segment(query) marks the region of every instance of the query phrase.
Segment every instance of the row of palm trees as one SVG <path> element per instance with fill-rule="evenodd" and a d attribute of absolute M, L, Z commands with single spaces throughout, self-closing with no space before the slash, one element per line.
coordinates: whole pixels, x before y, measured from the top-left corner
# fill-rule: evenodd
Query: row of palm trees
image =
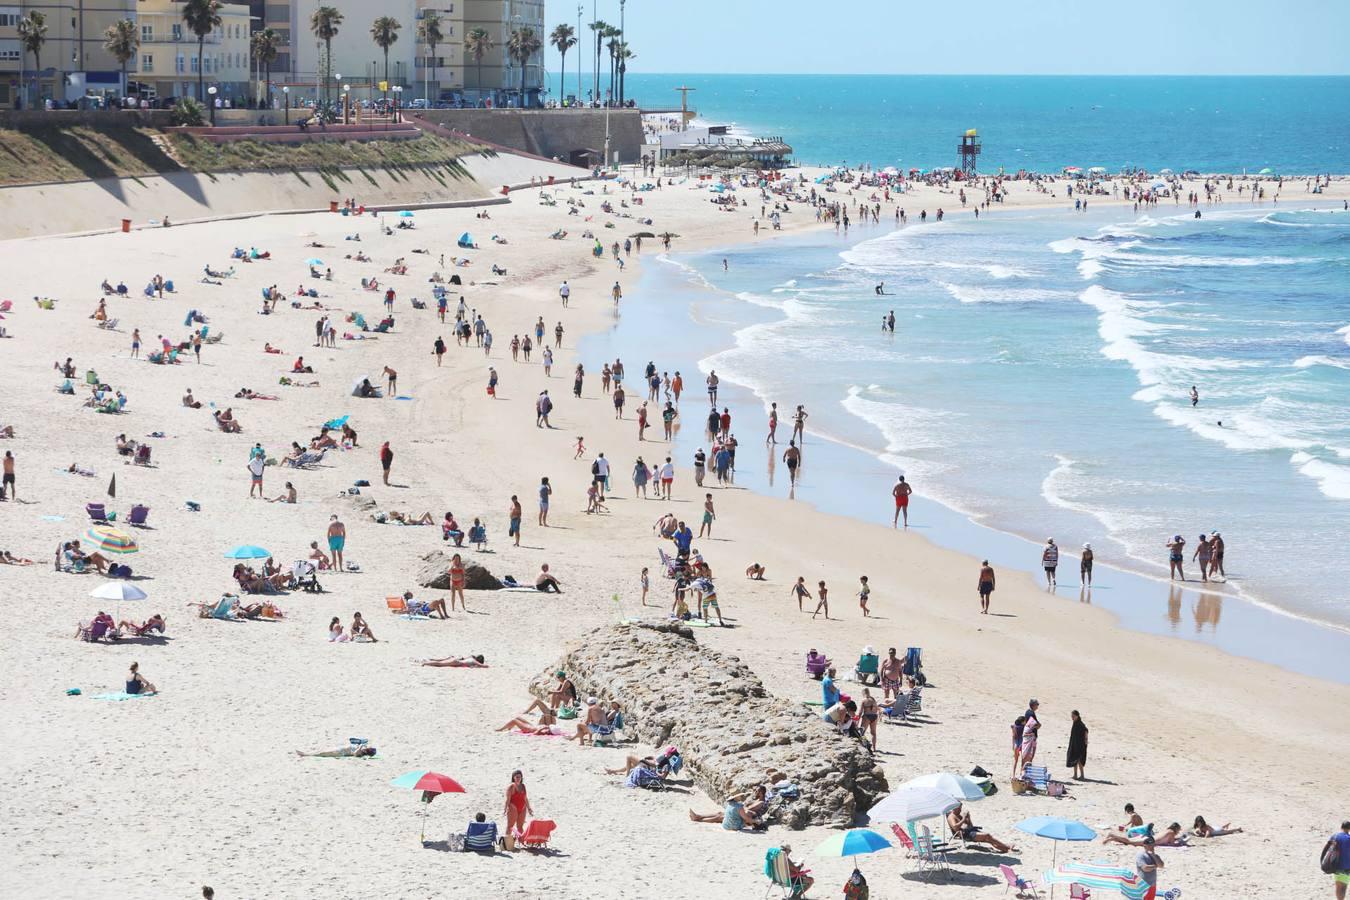
<path fill-rule="evenodd" d="M 623 37 L 623 31 L 599 19 L 587 25 L 594 38 L 594 59 L 593 80 L 595 99 L 599 100 L 600 63 L 603 50 L 607 51 L 609 64 L 609 88 L 607 96 L 622 105 L 625 97 L 625 80 L 627 61 L 636 57 Z M 567 52 L 579 43 L 576 29 L 568 23 L 556 25 L 549 37 L 550 44 L 559 51 L 561 58 L 561 74 L 565 82 Z M 577 97 L 582 95 L 582 80 L 581 63 L 578 59 L 577 70 Z M 614 89 L 617 80 L 617 95 Z"/>
<path fill-rule="evenodd" d="M 623 102 L 627 60 L 634 58 L 620 30 L 600 20 L 588 24 L 594 36 L 595 60 L 593 83 L 598 85 L 602 49 L 609 51 L 609 96 Z M 197 40 L 198 99 L 205 102 L 202 61 L 205 39 L 222 24 L 220 13 L 221 0 L 186 0 L 182 10 L 182 21 Z M 125 92 L 127 63 L 136 57 L 140 43 L 139 29 L 132 19 L 122 19 L 108 26 L 104 33 L 104 48 L 119 62 Z M 332 43 L 346 17 L 333 6 L 320 6 L 311 16 L 310 29 L 325 46 L 323 100 L 328 103 L 332 70 Z M 41 54 L 48 30 L 44 14 L 34 9 L 17 22 L 17 31 L 23 52 L 33 54 L 35 70 L 40 71 Z M 531 27 L 513 29 L 506 43 L 507 56 L 521 66 L 521 90 L 524 94 L 528 62 L 544 45 Z M 264 82 L 270 85 L 271 68 L 283 46 L 280 34 L 268 27 L 253 34 L 249 44 L 253 58 L 265 71 Z M 383 51 L 386 84 L 389 78 L 389 50 L 398 40 L 402 24 L 390 15 L 375 18 L 370 29 L 372 41 Z M 482 58 L 496 46 L 488 29 L 475 27 L 464 36 L 464 51 L 476 61 L 479 86 L 482 85 Z M 429 9 L 418 23 L 418 38 L 428 46 L 431 57 L 445 39 L 441 16 Z M 580 42 L 572 25 L 559 24 L 548 39 L 561 54 L 563 77 L 566 73 L 566 53 Z M 577 94 L 581 95 L 581 69 L 578 61 Z"/>

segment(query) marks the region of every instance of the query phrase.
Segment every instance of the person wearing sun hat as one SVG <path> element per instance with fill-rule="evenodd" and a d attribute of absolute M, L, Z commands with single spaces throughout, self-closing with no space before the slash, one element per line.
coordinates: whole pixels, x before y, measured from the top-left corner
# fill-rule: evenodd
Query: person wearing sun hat
<path fill-rule="evenodd" d="M 1216 572 L 1226 580 L 1223 563 L 1225 544 L 1219 532 L 1216 530 L 1211 532 L 1210 540 L 1211 548 L 1211 564 L 1210 575 L 1213 576 Z"/>
<path fill-rule="evenodd" d="M 1046 577 L 1047 589 L 1052 589 L 1057 586 L 1056 579 L 1056 572 L 1059 555 L 1059 549 L 1053 537 L 1047 539 L 1046 544 L 1042 552 L 1042 564 Z"/>
<path fill-rule="evenodd" d="M 1169 551 L 1169 574 L 1171 578 L 1185 581 L 1183 568 L 1185 540 L 1180 534 L 1176 534 L 1166 545 Z"/>
<path fill-rule="evenodd" d="M 1090 543 L 1084 543 L 1081 557 L 1080 568 L 1080 582 L 1082 586 L 1091 588 L 1092 578 L 1092 573 L 1094 558 L 1094 554 Z"/>

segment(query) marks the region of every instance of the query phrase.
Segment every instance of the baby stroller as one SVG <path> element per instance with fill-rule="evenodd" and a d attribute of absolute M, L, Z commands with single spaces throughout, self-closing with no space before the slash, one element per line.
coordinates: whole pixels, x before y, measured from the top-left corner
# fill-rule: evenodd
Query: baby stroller
<path fill-rule="evenodd" d="M 323 590 L 317 579 L 317 569 L 313 562 L 308 560 L 296 560 L 293 565 L 291 576 L 291 589 L 300 589 L 309 593 L 323 593 Z"/>

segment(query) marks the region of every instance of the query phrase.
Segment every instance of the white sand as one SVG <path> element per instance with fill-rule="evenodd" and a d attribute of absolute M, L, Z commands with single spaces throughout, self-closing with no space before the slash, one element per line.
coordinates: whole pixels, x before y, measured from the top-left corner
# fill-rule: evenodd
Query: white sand
<path fill-rule="evenodd" d="M 522 191 L 484 223 L 470 209 L 418 213 L 416 231 L 378 237 L 374 222 L 314 214 L 81 238 L 0 243 L 13 340 L 0 342 L 7 392 L 0 423 L 15 425 L 21 503 L 0 504 L 0 546 L 39 561 L 33 568 L 1 568 L 8 625 L 0 677 L 3 729 L 0 896 L 186 898 L 211 883 L 220 897 L 759 897 L 764 849 L 789 840 L 819 878 L 811 896 L 836 896 L 852 864 L 809 855 L 828 832 L 737 834 L 687 821 L 686 808 L 713 809 L 706 796 L 629 791 L 601 771 L 631 753 L 492 731 L 528 704 L 524 684 L 588 629 L 637 609 L 637 571 L 653 565 L 654 603 L 669 603 L 649 525 L 666 508 L 696 520 L 693 480 L 682 465 L 673 504 L 629 499 L 627 472 L 634 456 L 663 457 L 661 443 L 636 444 L 633 416 L 617 423 L 592 371 L 580 403 L 570 396 L 575 341 L 611 317 L 608 287 L 617 276 L 635 302 L 638 256 L 624 273 L 591 259 L 581 220 Z M 1052 844 L 1011 830 L 1027 815 L 1059 814 L 1097 825 L 1122 821 L 1127 800 L 1160 829 L 1199 814 L 1249 831 L 1164 855 L 1163 886 L 1183 885 L 1187 897 L 1309 897 L 1329 890 L 1313 859 L 1344 811 L 1347 690 L 1179 641 L 1119 631 L 1103 612 L 1046 596 L 1028 577 L 1004 574 L 994 604 L 1007 618 L 976 617 L 975 561 L 906 534 L 823 515 L 800 503 L 719 491 L 717 540 L 697 542 L 718 574 L 723 611 L 737 627 L 698 631 L 700 641 L 742 657 L 779 696 L 814 699 L 819 689 L 800 672 L 804 650 L 816 645 L 847 661 L 864 645 L 926 648 L 928 725 L 884 728 L 880 745 L 892 784 L 926 772 L 983 766 L 999 774 L 1003 791 L 971 808 L 978 823 L 1022 848 L 1016 870 L 1031 878 L 1050 865 Z M 329 593 L 282 597 L 283 623 L 200 621 L 185 608 L 231 588 L 228 546 L 258 542 L 288 563 L 322 536 L 337 493 L 361 477 L 384 507 L 487 519 L 493 542 L 488 568 L 527 580 L 548 561 L 568 591 L 561 596 L 474 593 L 449 622 L 412 622 L 385 615 L 383 597 L 409 587 L 418 556 L 442 546 L 437 528 L 410 529 L 347 518 L 348 554 L 364 571 L 321 578 Z M 123 618 L 165 613 L 170 640 L 162 646 L 95 646 L 70 640 L 76 624 L 104 606 L 86 596 L 100 579 L 52 572 L 53 547 L 85 530 L 84 502 L 103 499 L 124 516 L 134 501 L 153 508 L 140 553 L 129 558 L 151 600 L 121 605 Z M 420 804 L 387 781 L 414 767 L 455 776 L 469 793 L 440 797 L 430 808 L 428 838 L 441 839 L 480 810 L 499 820 L 510 771 L 523 769 L 535 812 L 558 822 L 555 857 L 448 855 L 418 846 Z M 356 283 L 406 254 L 412 273 L 387 279 L 399 291 L 395 334 L 314 349 L 312 311 L 257 315 L 261 287 L 319 284 L 325 304 L 379 318 L 379 298 Z M 1092 731 L 1087 782 L 1066 801 L 1010 795 L 1008 725 L 1033 695 L 1042 700 L 1041 760 L 1061 775 L 1070 708 L 1081 710 Z M 500 285 L 463 288 L 495 333 L 492 357 L 456 346 L 430 309 L 410 311 L 411 295 L 429 301 L 434 258 L 467 228 L 482 245 L 464 279 L 489 280 L 492 261 L 510 270 Z M 248 501 L 247 449 L 260 440 L 272 456 L 346 412 L 360 433 L 361 449 L 334 454 L 316 471 L 267 470 L 268 496 L 295 482 L 299 506 Z M 712 213 L 705 193 L 681 186 L 643 195 L 656 226 L 713 243 L 749 239 L 748 212 Z M 202 363 L 161 368 L 127 358 L 131 330 L 180 337 L 186 308 L 201 308 L 226 340 L 206 348 Z M 52 361 L 69 355 L 131 398 L 124 416 L 100 416 L 53 392 Z M 953 896 L 952 884 L 916 882 L 899 850 L 860 860 L 876 898 Z M 536 362 L 512 364 L 508 343 L 541 316 L 568 329 L 550 382 Z M 577 434 L 616 462 L 611 514 L 583 515 L 590 461 L 571 459 Z M 837 621 L 814 621 L 794 609 L 787 590 L 794 575 L 829 579 Z M 270 248 L 274 260 L 245 266 L 223 288 L 196 284 L 203 263 L 225 268 L 233 245 Z M 413 402 L 351 399 L 348 385 L 388 364 Z M 952 881 L 991 898 L 1004 894 L 993 860 L 966 854 Z M 325 640 L 328 618 L 364 611 L 380 643 L 332 645 Z M 157 698 L 109 704 L 90 695 L 119 689 L 132 659 L 164 692 Z M 125 279 L 134 296 L 108 303 L 122 330 L 102 332 L 90 320 L 100 278 Z M 228 436 L 178 400 L 189 385 L 201 400 L 232 407 L 245 433 Z M 362 735 L 380 747 L 377 761 L 297 759 L 291 751 L 332 749 Z M 155 429 L 153 470 L 126 466 L 112 447 L 120 431 L 139 440 Z M 418 657 L 486 653 L 487 671 L 416 668 Z M 1132 863 L 1128 847 L 1061 846 L 1058 858 Z M 541 473 L 555 483 L 553 529 L 536 528 L 534 496 Z M 512 492 L 525 504 L 525 547 L 508 547 L 505 514 Z M 302 353 L 322 387 L 301 390 L 276 383 Z M 532 400 L 546 386 L 557 401 L 553 432 L 533 428 Z M 862 620 L 851 597 L 858 574 L 871 575 L 875 621 Z M 156 271 L 176 280 L 179 293 L 161 303 L 138 292 Z M 639 229 L 628 219 L 607 231 L 597 197 L 584 198 L 605 243 Z M 310 282 L 300 261 L 316 254 L 336 271 L 335 284 Z M 378 446 L 393 442 L 395 489 L 379 486 Z M 770 581 L 751 585 L 738 575 L 752 559 L 767 564 Z M 240 386 L 279 395 L 280 402 L 234 400 Z M 502 374 L 498 400 L 484 395 L 488 363 Z M 928 192 L 906 201 L 910 212 L 951 199 Z M 442 369 L 429 353 L 437 333 L 451 345 Z M 98 472 L 92 480 L 56 471 L 75 461 Z M 560 311 L 555 286 L 568 278 L 573 308 Z M 27 297 L 60 297 L 56 312 L 38 311 Z M 367 265 L 341 259 L 360 248 L 375 258 Z M 787 216 L 793 228 L 814 225 L 805 211 Z M 562 243 L 544 237 L 560 225 L 573 233 Z M 1014 203 L 1042 201 L 1014 186 Z M 674 354 L 653 337 L 654 358 Z M 117 499 L 103 496 L 116 473 Z"/>

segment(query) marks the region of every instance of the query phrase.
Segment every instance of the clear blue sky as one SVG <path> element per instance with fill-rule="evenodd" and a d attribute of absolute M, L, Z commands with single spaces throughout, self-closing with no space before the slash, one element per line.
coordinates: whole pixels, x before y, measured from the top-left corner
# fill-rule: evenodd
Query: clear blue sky
<path fill-rule="evenodd" d="M 1117 74 L 1350 74 L 1350 0 L 1095 0 L 952 0 L 948 2 L 887 0 L 627 0 L 625 22 L 635 59 L 629 71 L 729 73 Z M 576 24 L 576 1 L 548 0 L 548 30 L 563 20 Z M 599 0 L 598 17 L 618 26 L 619 0 Z M 592 0 L 583 0 L 585 23 L 592 19 Z M 558 56 L 550 47 L 547 66 L 556 71 Z M 569 53 L 569 70 L 577 57 Z"/>

